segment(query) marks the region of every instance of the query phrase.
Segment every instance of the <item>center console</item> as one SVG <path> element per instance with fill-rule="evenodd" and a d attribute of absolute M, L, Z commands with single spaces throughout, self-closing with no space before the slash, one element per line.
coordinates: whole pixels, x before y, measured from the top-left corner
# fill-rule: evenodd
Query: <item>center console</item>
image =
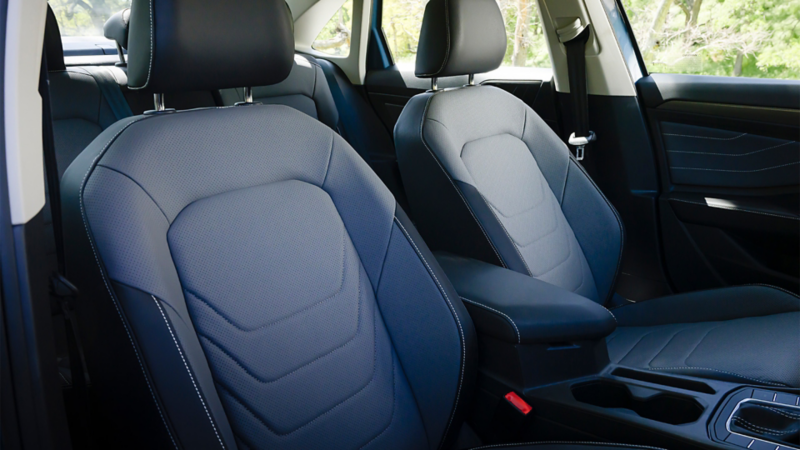
<path fill-rule="evenodd" d="M 730 382 L 643 370 L 616 365 L 609 362 L 605 339 L 616 328 L 616 322 L 607 309 L 590 300 L 536 279 L 486 263 L 439 253 L 437 259 L 466 305 L 478 332 L 480 368 L 474 411 L 470 423 L 487 443 L 556 440 L 607 441 L 651 446 L 670 449 L 726 449 L 781 450 L 800 449 L 800 390 L 743 385 Z"/>

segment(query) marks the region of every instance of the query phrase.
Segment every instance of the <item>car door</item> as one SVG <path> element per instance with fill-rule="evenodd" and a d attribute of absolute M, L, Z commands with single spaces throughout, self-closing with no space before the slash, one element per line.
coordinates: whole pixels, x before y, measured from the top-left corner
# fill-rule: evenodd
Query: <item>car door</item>
<path fill-rule="evenodd" d="M 658 206 L 664 265 L 675 288 L 680 291 L 744 284 L 770 284 L 796 292 L 800 291 L 800 120 L 800 37 L 800 2 L 778 2 L 769 0 L 712 2 L 700 0 L 622 0 L 645 67 L 650 72 L 636 82 L 639 98 L 644 109 L 659 167 L 660 190 Z"/>

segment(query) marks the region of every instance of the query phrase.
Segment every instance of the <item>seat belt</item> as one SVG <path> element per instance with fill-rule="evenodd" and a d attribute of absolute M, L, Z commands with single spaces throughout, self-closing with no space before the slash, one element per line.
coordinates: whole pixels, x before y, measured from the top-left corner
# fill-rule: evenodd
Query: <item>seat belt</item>
<path fill-rule="evenodd" d="M 74 304 L 77 299 L 78 293 L 77 288 L 65 278 L 65 260 L 63 231 L 61 221 L 60 182 L 56 156 L 53 130 L 46 56 L 47 52 L 43 51 L 39 87 L 39 92 L 42 99 L 42 133 L 45 169 L 57 258 L 57 270 L 50 278 L 50 296 L 58 302 L 64 317 L 72 383 L 85 419 L 88 420 L 87 388 L 89 384 L 88 373 L 78 331 L 77 319 L 74 310 Z"/>
<path fill-rule="evenodd" d="M 590 24 L 583 26 L 580 17 L 567 26 L 560 28 L 556 31 L 560 41 L 565 47 L 567 56 L 569 83 L 572 102 L 575 130 L 568 139 L 569 144 L 575 146 L 575 158 L 579 161 L 584 159 L 585 147 L 596 139 L 595 133 L 589 130 L 588 103 L 588 96 L 585 57 L 585 47 L 591 32 Z"/>

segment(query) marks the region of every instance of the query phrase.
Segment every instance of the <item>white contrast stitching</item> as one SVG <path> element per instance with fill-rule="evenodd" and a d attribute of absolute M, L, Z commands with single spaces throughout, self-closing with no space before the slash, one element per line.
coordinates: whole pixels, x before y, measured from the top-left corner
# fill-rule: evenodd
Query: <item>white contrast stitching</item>
<path fill-rule="evenodd" d="M 647 370 L 664 370 L 662 371 L 675 370 L 689 369 L 696 370 L 704 370 L 717 372 L 735 376 L 752 381 L 764 384 L 775 386 L 784 387 L 785 384 L 761 380 L 741 375 L 736 373 L 710 368 L 697 367 L 687 366 L 677 366 L 675 367 L 651 368 L 647 368 Z"/>
<path fill-rule="evenodd" d="M 150 0 L 149 4 L 150 24 L 150 51 L 148 69 L 148 74 L 146 79 L 144 85 L 136 87 L 137 86 L 129 86 L 129 89 L 133 90 L 137 90 L 145 88 L 149 85 L 149 81 L 151 76 L 152 66 L 154 50 L 154 31 L 153 8 L 153 0 Z"/>
<path fill-rule="evenodd" d="M 622 447 L 634 449 L 664 450 L 664 448 L 641 445 L 636 445 L 615 443 L 588 441 L 540 441 L 538 442 L 517 443 L 509 444 L 498 444 L 475 447 L 468 449 L 471 450 L 480 450 L 494 448 L 501 448 L 527 446 L 538 445 L 546 445 L 558 444 L 579 445 L 601 446 L 616 447 Z"/>
<path fill-rule="evenodd" d="M 769 434 L 781 436 L 786 434 L 793 433 L 797 430 L 788 430 L 790 431 L 779 430 L 763 427 L 752 423 L 746 420 L 739 416 L 738 416 L 733 419 L 737 422 L 741 422 L 743 427 L 746 428 L 753 427 L 749 429 L 752 431 L 763 432 Z"/>
<path fill-rule="evenodd" d="M 411 243 L 420 259 L 422 260 L 429 273 L 439 288 L 442 295 L 445 299 L 457 324 L 461 341 L 462 351 L 462 361 L 456 400 L 446 428 L 443 436 L 447 436 L 449 430 L 453 420 L 460 399 L 460 395 L 464 374 L 466 362 L 466 344 L 463 330 L 457 313 L 446 292 L 433 271 L 425 258 L 408 232 L 399 220 L 395 216 L 395 221 L 401 229 L 409 242 Z"/>
<path fill-rule="evenodd" d="M 752 173 L 766 171 L 776 169 L 783 167 L 795 165 L 800 164 L 800 160 L 796 162 L 788 163 L 759 169 L 747 170 L 725 169 L 700 168 L 690 167 L 671 167 L 671 169 L 676 170 L 686 170 L 709 171 L 719 172 L 736 173 Z"/>
<path fill-rule="evenodd" d="M 181 348 L 172 330 L 164 312 L 157 298 L 151 294 L 151 295 L 163 318 L 174 343 L 175 343 L 177 349 L 195 390 L 206 414 L 209 419 L 213 430 L 223 450 L 225 447 L 217 430 L 217 428 L 212 418 L 204 400 L 201 395 L 192 373 L 185 358 Z"/>
<path fill-rule="evenodd" d="M 93 160 L 83 178 L 80 189 L 79 196 L 79 200 L 81 215 L 94 257 L 100 271 L 105 286 L 108 291 L 117 312 L 122 322 L 133 348 L 144 377 L 160 416 L 174 447 L 178 448 L 177 444 L 167 423 L 152 387 L 138 349 L 135 344 L 130 330 L 111 287 L 108 283 L 106 275 L 102 267 L 89 227 L 86 217 L 83 198 L 83 192 L 89 175 L 99 160 L 107 150 L 112 142 L 124 131 L 132 125 L 149 117 L 141 117 L 130 122 L 120 129 L 105 145 L 102 151 Z"/>
<path fill-rule="evenodd" d="M 738 154 L 734 154 L 713 152 L 699 152 L 689 151 L 671 150 L 667 150 L 668 153 L 695 154 L 703 155 L 724 156 L 736 157 L 745 156 L 751 155 L 785 146 L 790 144 L 797 143 L 797 141 L 789 141 L 777 145 L 745 153 Z"/>
<path fill-rule="evenodd" d="M 772 407 L 757 405 L 758 407 L 770 410 L 790 419 L 800 419 L 800 414 L 795 415 L 781 410 L 776 408 Z"/>
<path fill-rule="evenodd" d="M 504 317 L 513 327 L 516 333 L 517 337 L 517 343 L 521 345 L 521 338 L 519 330 L 517 326 L 513 320 L 509 316 L 502 312 L 486 305 L 466 298 L 462 296 L 460 298 L 464 301 L 471 304 L 484 308 L 488 310 L 496 313 Z"/>
<path fill-rule="evenodd" d="M 715 140 L 726 141 L 730 141 L 735 140 L 744 136 L 748 135 L 748 133 L 743 133 L 737 136 L 729 138 L 709 137 L 678 134 L 670 133 L 663 133 L 664 136 L 670 136 L 683 137 L 699 139 Z"/>
<path fill-rule="evenodd" d="M 706 203 L 681 199 L 677 198 L 670 198 L 669 200 L 698 205 L 704 206 L 709 208 L 722 209 L 733 211 L 763 215 L 789 219 L 796 220 L 800 221 L 800 217 L 795 217 L 787 215 L 770 213 L 758 211 L 729 207 L 711 206 Z"/>

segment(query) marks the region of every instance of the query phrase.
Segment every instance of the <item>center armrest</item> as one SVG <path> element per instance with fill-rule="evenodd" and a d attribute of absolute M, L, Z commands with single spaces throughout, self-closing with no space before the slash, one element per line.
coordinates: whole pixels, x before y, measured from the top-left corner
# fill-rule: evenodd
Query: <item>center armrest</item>
<path fill-rule="evenodd" d="M 436 258 L 470 312 L 478 332 L 514 344 L 540 344 L 567 343 L 604 338 L 616 329 L 616 320 L 610 311 L 594 301 L 556 286 L 511 270 L 476 260 L 438 252 Z"/>

